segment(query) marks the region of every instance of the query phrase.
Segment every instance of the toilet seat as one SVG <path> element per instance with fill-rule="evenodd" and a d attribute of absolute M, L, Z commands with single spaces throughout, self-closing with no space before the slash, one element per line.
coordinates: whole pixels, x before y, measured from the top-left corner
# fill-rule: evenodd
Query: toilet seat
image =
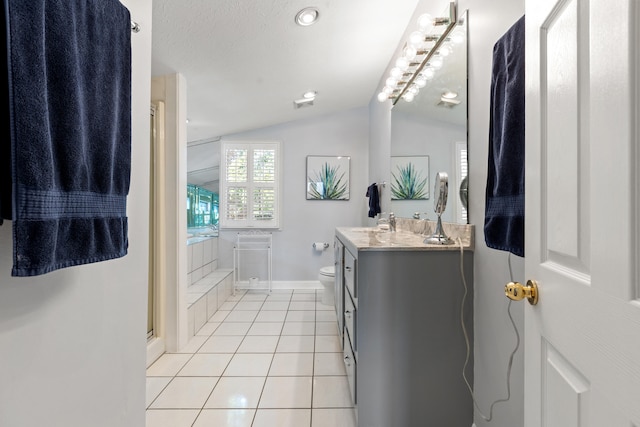
<path fill-rule="evenodd" d="M 333 266 L 326 266 L 321 268 L 319 274 L 323 276 L 330 277 L 335 277 L 335 266 L 331 265 Z"/>

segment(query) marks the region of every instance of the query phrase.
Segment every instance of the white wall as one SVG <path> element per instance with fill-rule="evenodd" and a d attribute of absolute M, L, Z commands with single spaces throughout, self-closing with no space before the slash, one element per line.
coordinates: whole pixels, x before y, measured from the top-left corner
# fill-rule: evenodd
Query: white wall
<path fill-rule="evenodd" d="M 128 199 L 129 237 L 129 254 L 120 259 L 64 269 L 34 278 L 11 278 L 12 258 L 11 222 L 0 227 L 0 426 L 13 427 L 139 427 L 144 425 L 146 336 L 147 274 L 148 253 L 149 123 L 151 27 L 151 0 L 122 1 L 130 9 L 133 19 L 141 25 L 141 33 L 132 34 L 133 61 L 132 170 L 131 190 Z"/>
<path fill-rule="evenodd" d="M 469 10 L 469 95 L 469 117 L 470 223 L 476 225 L 476 247 L 474 257 L 474 328 L 475 332 L 474 353 L 474 383 L 476 399 L 482 411 L 488 416 L 491 402 L 506 397 L 506 374 L 508 359 L 515 345 L 515 337 L 507 312 L 508 301 L 503 292 L 504 284 L 510 281 L 507 253 L 487 248 L 483 240 L 484 204 L 487 170 L 489 111 L 492 53 L 493 46 L 498 39 L 524 12 L 524 0 L 458 0 L 459 11 Z M 523 348 L 519 349 L 514 361 L 511 379 L 511 400 L 494 406 L 492 422 L 487 423 L 476 410 L 475 421 L 478 427 L 489 426 L 519 427 L 524 424 L 523 367 Z M 376 117 L 371 124 L 372 144 L 371 148 L 370 171 L 388 169 L 388 152 L 384 155 L 389 134 L 390 102 L 376 105 L 375 95 L 370 106 Z M 512 264 L 515 280 L 523 281 L 524 260 L 513 255 Z M 512 310 L 519 332 L 523 335 L 523 305 L 514 304 Z M 417 9 L 429 11 L 430 0 L 420 0 Z M 377 173 L 369 177 L 379 179 Z"/>
<path fill-rule="evenodd" d="M 322 266 L 333 265 L 333 240 L 335 228 L 339 226 L 360 226 L 367 220 L 368 200 L 365 196 L 368 185 L 368 108 L 358 108 L 314 119 L 301 120 L 234 135 L 224 136 L 223 140 L 261 141 L 282 141 L 284 170 L 283 211 L 282 229 L 273 233 L 273 281 L 304 281 L 317 280 L 318 272 Z M 307 155 L 350 156 L 350 201 L 328 201 L 306 200 L 306 159 Z M 238 230 L 222 230 L 219 239 L 219 268 L 233 268 L 232 249 Z M 330 243 L 330 248 L 321 253 L 313 252 L 312 244 L 317 241 Z"/>
<path fill-rule="evenodd" d="M 476 248 L 474 257 L 475 321 L 475 392 L 481 409 L 487 416 L 491 402 L 506 397 L 506 373 L 509 356 L 516 342 L 515 335 L 507 314 L 508 301 L 503 292 L 504 285 L 511 280 L 508 265 L 508 253 L 486 248 L 483 232 L 488 149 L 490 92 L 492 53 L 494 44 L 524 12 L 524 0 L 459 0 L 460 10 L 469 9 L 469 116 L 470 222 L 476 225 Z M 487 424 L 476 411 L 475 421 L 478 427 L 493 425 L 515 427 L 522 426 L 524 422 L 523 369 L 523 347 L 515 356 L 511 379 L 511 398 L 509 402 L 497 404 L 494 408 L 493 421 Z M 524 335 L 523 304 L 513 303 L 512 310 L 520 335 Z M 524 281 L 524 259 L 512 255 L 514 280 Z"/>

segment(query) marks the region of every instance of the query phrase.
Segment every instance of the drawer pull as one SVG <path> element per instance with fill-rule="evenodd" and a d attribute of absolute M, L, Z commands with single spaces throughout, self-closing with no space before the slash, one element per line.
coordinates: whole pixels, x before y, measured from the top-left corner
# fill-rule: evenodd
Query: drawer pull
<path fill-rule="evenodd" d="M 350 271 L 353 269 L 349 266 L 345 266 L 345 270 Z"/>
<path fill-rule="evenodd" d="M 348 310 L 344 312 L 345 316 L 346 317 L 351 318 L 351 314 L 352 314 L 350 310 Z"/>
<path fill-rule="evenodd" d="M 351 359 L 347 354 L 344 358 L 345 365 L 348 367 L 352 366 L 351 365 L 350 359 L 351 361 Z"/>

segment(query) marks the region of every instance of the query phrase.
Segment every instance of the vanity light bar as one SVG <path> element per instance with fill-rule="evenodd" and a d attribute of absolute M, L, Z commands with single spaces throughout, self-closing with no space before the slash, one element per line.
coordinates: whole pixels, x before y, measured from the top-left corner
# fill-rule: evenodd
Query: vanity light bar
<path fill-rule="evenodd" d="M 392 98 L 394 106 L 402 97 L 409 103 L 421 88 L 425 86 L 427 80 L 432 77 L 433 68 L 437 68 L 437 62 L 441 64 L 443 60 L 441 55 L 435 56 L 445 41 L 449 41 L 448 35 L 456 25 L 457 17 L 456 3 L 452 1 L 449 5 L 449 17 L 442 17 L 432 18 L 427 14 L 421 15 L 418 19 L 418 29 L 409 36 L 410 40 L 406 42 L 402 50 L 404 54 L 396 60 L 396 64 L 400 64 L 404 70 L 397 66 L 390 69 L 390 76 L 382 90 L 378 95 L 378 99 L 381 103 Z M 429 34 L 434 26 L 447 26 L 441 34 Z M 434 46 L 429 49 L 419 46 L 415 47 L 416 43 L 434 42 Z M 430 72 L 423 75 L 419 74 L 429 65 L 433 66 Z M 419 56 L 424 56 L 420 62 L 412 61 Z M 433 59 L 433 63 L 428 62 Z M 430 77 L 425 76 L 430 73 Z"/>

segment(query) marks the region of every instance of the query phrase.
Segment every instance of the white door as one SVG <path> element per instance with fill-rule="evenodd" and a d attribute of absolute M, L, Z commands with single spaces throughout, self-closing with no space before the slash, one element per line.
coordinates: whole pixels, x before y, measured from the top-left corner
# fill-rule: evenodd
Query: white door
<path fill-rule="evenodd" d="M 526 277 L 539 283 L 539 302 L 536 306 L 525 304 L 525 427 L 567 427 L 640 427 L 640 248 L 639 133 L 640 1 L 634 0 L 526 0 Z"/>

